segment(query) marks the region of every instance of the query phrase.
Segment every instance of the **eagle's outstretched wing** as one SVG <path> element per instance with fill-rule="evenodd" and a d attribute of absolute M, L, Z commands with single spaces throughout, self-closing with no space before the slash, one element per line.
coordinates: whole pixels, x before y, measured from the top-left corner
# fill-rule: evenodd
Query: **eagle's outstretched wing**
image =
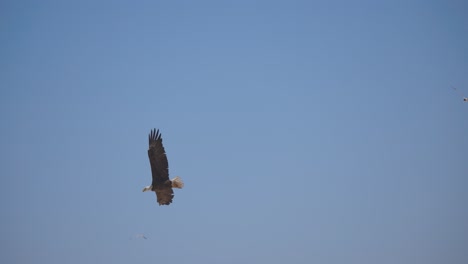
<path fill-rule="evenodd" d="M 168 162 L 167 158 L 162 142 L 161 133 L 160 135 L 159 130 L 153 129 L 149 135 L 149 145 L 148 154 L 150 162 L 151 167 L 152 175 L 153 186 L 160 185 L 169 180 Z"/>
<path fill-rule="evenodd" d="M 152 183 L 153 189 L 156 193 L 157 198 L 157 202 L 161 205 L 168 205 L 172 202 L 174 194 L 171 184 L 169 180 L 168 163 L 167 157 L 162 143 L 162 139 L 159 130 L 154 129 L 150 132 L 149 139 L 149 145 L 148 154 L 151 166 L 152 176 Z"/>

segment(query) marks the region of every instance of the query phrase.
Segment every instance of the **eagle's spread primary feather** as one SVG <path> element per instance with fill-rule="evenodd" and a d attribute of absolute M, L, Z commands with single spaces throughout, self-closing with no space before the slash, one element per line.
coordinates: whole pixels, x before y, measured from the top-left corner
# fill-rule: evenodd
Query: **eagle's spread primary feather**
<path fill-rule="evenodd" d="M 167 158 L 162 142 L 161 133 L 160 135 L 159 130 L 153 129 L 149 135 L 149 145 L 148 154 L 150 162 L 152 174 L 152 185 L 144 188 L 143 191 L 147 191 L 151 190 L 156 192 L 157 202 L 161 205 L 168 205 L 172 202 L 174 195 L 173 188 L 183 188 L 183 183 L 179 176 L 171 180 L 169 179 L 168 162 Z"/>

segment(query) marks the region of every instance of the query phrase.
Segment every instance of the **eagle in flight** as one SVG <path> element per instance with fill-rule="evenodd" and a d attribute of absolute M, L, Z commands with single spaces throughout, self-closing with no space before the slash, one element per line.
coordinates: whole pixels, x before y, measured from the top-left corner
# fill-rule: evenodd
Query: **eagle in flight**
<path fill-rule="evenodd" d="M 148 154 L 150 162 L 152 174 L 152 183 L 150 186 L 146 186 L 142 191 L 144 192 L 149 191 L 153 191 L 156 193 L 157 201 L 160 205 L 168 205 L 172 202 L 174 195 L 173 188 L 183 188 L 184 184 L 180 177 L 178 176 L 171 180 L 169 178 L 168 166 L 168 162 L 167 158 L 162 142 L 161 133 L 160 135 L 159 130 L 153 129 L 149 135 L 149 145 Z"/>

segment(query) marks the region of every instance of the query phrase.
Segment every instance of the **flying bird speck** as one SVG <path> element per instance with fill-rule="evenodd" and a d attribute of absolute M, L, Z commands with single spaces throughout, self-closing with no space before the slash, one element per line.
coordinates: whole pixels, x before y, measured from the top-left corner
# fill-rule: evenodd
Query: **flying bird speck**
<path fill-rule="evenodd" d="M 464 94 L 463 94 L 453 86 L 451 86 L 453 90 L 459 94 L 463 99 L 464 102 L 468 102 L 468 97 L 465 97 Z"/>

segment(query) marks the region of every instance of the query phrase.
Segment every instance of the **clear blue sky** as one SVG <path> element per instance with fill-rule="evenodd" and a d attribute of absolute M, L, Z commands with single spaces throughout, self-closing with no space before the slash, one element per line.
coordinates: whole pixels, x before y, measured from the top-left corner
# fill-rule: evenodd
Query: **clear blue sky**
<path fill-rule="evenodd" d="M 468 97 L 468 1 L 221 1 L 217 0 L 115 1 L 4 1 L 0 2 L 0 153 L 1 263 L 271 263 L 342 263 L 361 264 L 468 263 L 468 104 L 450 88 L 452 84 Z M 161 128 L 172 176 L 180 175 L 186 183 L 185 189 L 176 191 L 173 205 L 158 207 L 154 193 L 140 192 L 151 180 L 147 149 L 149 130 Z M 136 233 L 144 233 L 149 239 L 128 239 Z"/>

